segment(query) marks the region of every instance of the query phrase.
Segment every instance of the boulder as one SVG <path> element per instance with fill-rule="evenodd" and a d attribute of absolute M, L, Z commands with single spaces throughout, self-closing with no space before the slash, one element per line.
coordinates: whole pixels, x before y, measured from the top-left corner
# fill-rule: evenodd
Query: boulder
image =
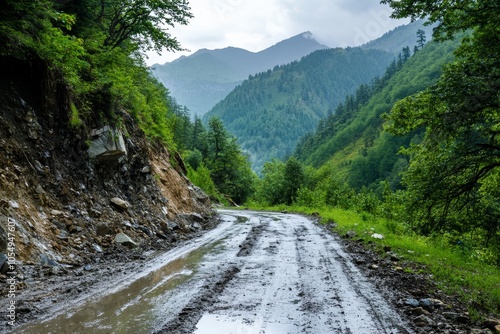
<path fill-rule="evenodd" d="M 417 316 L 424 315 L 428 315 L 431 313 L 427 311 L 421 307 L 417 307 L 417 308 L 412 309 L 412 314 L 416 315 Z"/>
<path fill-rule="evenodd" d="M 488 319 L 483 322 L 483 326 L 493 331 L 500 331 L 500 320 L 494 319 Z"/>
<path fill-rule="evenodd" d="M 415 325 L 418 327 L 432 326 L 435 325 L 435 322 L 431 319 L 425 315 L 421 315 L 417 317 L 414 320 Z"/>
<path fill-rule="evenodd" d="M 114 234 L 114 230 L 106 223 L 99 223 L 96 228 L 96 232 L 97 236 L 103 236 L 110 235 Z"/>
<path fill-rule="evenodd" d="M 416 308 L 420 306 L 420 304 L 418 300 L 411 298 L 407 299 L 404 303 L 405 305 L 410 306 L 413 308 Z"/>
<path fill-rule="evenodd" d="M 121 245 L 132 248 L 137 246 L 137 242 L 136 244 L 130 237 L 125 234 L 121 232 L 115 236 L 114 242 Z"/>
<path fill-rule="evenodd" d="M 175 231 L 180 229 L 180 228 L 179 224 L 178 224 L 174 222 L 168 221 L 170 222 L 167 222 L 166 226 L 169 232 L 170 231 Z"/>
<path fill-rule="evenodd" d="M 117 197 L 113 197 L 115 198 L 110 199 L 110 203 L 115 207 L 123 211 L 124 211 L 130 208 L 131 207 L 130 203 Z"/>
<path fill-rule="evenodd" d="M 103 253 L 103 249 L 98 245 L 97 244 L 93 244 L 92 246 L 94 250 L 98 253 Z"/>
<path fill-rule="evenodd" d="M 8 237 L 7 232 L 8 231 L 4 230 L 3 226 L 7 227 L 8 225 L 8 218 L 5 216 L 1 216 L 0 214 L 0 252 L 6 251 L 8 243 Z"/>
<path fill-rule="evenodd" d="M 41 253 L 39 256 L 40 260 L 40 264 L 43 266 L 58 266 L 58 263 L 54 260 L 45 254 Z"/>
<path fill-rule="evenodd" d="M 59 210 L 54 210 L 56 209 L 52 210 L 51 211 L 51 215 L 56 217 L 60 217 L 64 215 L 64 212 Z"/>
<path fill-rule="evenodd" d="M 0 253 L 0 272 L 1 274 L 5 274 L 9 271 L 8 258 L 4 255 L 6 254 Z"/>
<path fill-rule="evenodd" d="M 152 231 L 148 228 L 144 226 L 139 225 L 138 224 L 137 229 L 141 231 L 150 237 L 152 237 L 154 235 Z"/>
<path fill-rule="evenodd" d="M 92 141 L 88 150 L 89 157 L 98 163 L 105 162 L 114 162 L 127 155 L 127 152 L 122 133 L 118 130 L 109 126 L 104 126 L 103 128 L 92 130 L 90 135 Z"/>
<path fill-rule="evenodd" d="M 57 237 L 61 240 L 68 240 L 69 238 L 69 233 L 66 231 L 62 230 Z"/>
<path fill-rule="evenodd" d="M 9 202 L 8 202 L 10 207 L 14 209 L 19 209 L 19 203 L 18 205 L 17 201 L 13 200 L 9 200 Z"/>
<path fill-rule="evenodd" d="M 197 223 L 201 223 L 205 220 L 204 219 L 200 214 L 194 213 L 182 213 L 177 215 L 175 222 L 179 227 L 180 230 L 185 233 L 189 233 L 193 231 L 192 226 L 192 224 Z"/>
<path fill-rule="evenodd" d="M 351 230 L 350 230 L 346 232 L 344 236 L 344 238 L 348 239 L 352 239 L 353 238 L 357 236 L 355 235 L 357 235 L 355 231 Z"/>
<path fill-rule="evenodd" d="M 195 222 L 202 223 L 204 220 L 203 216 L 197 213 L 182 213 L 178 215 L 178 219 L 179 218 L 186 221 L 190 223 Z"/>
<path fill-rule="evenodd" d="M 69 233 L 74 234 L 74 233 L 78 233 L 82 231 L 82 227 L 79 226 L 75 224 L 70 224 L 72 225 L 69 225 L 68 229 Z"/>
<path fill-rule="evenodd" d="M 168 208 L 165 206 L 163 206 L 161 210 L 162 210 L 162 212 L 166 218 L 168 215 Z"/>
<path fill-rule="evenodd" d="M 189 186 L 188 188 L 192 197 L 193 198 L 197 201 L 204 204 L 208 204 L 210 202 L 210 198 L 204 193 L 202 189 L 198 187 L 193 185 L 194 186 Z"/>
<path fill-rule="evenodd" d="M 458 322 L 465 323 L 469 320 L 469 318 L 461 314 L 453 312 L 443 312 L 442 314 L 444 317 Z"/>

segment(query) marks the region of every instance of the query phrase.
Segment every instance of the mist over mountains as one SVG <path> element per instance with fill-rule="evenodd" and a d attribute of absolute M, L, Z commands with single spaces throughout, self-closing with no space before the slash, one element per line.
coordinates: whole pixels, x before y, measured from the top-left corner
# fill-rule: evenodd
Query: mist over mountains
<path fill-rule="evenodd" d="M 339 103 L 344 101 L 346 96 L 355 92 L 361 84 L 370 84 L 385 73 L 388 65 L 396 66 L 396 60 L 401 57 L 402 49 L 413 50 L 417 40 L 416 35 L 417 30 L 424 29 L 430 33 L 431 27 L 423 27 L 423 22 L 416 22 L 411 24 L 399 27 L 385 34 L 380 38 L 358 48 L 335 48 L 313 52 L 299 61 L 295 61 L 286 65 L 276 66 L 271 70 L 252 75 L 233 90 L 211 110 L 204 116 L 205 121 L 214 116 L 219 117 L 230 132 L 236 136 L 242 148 L 249 155 L 254 171 L 261 172 L 264 163 L 274 158 L 285 159 L 292 154 L 299 139 L 307 133 L 314 130 L 321 119 L 334 113 Z"/>
<path fill-rule="evenodd" d="M 200 116 L 207 112 L 228 94 L 239 84 L 250 75 L 271 69 L 277 65 L 283 65 L 298 60 L 314 51 L 329 48 L 317 42 L 310 32 L 305 32 L 285 40 L 259 52 L 251 52 L 240 48 L 230 47 L 214 50 L 202 49 L 189 56 L 185 56 L 164 65 L 155 64 L 153 73 L 169 90 L 176 99 L 178 103 L 187 107 L 192 115 L 196 114 Z"/>
<path fill-rule="evenodd" d="M 189 56 L 184 56 L 163 65 L 155 64 L 153 73 L 168 89 L 178 104 L 186 106 L 191 117 L 195 115 L 204 118 L 206 123 L 211 116 L 218 116 L 230 132 L 235 135 L 243 149 L 249 156 L 254 170 L 260 171 L 265 162 L 273 158 L 284 159 L 293 152 L 300 137 L 315 129 L 320 119 L 332 113 L 345 96 L 354 92 L 359 85 L 368 83 L 376 77 L 382 75 L 390 63 L 396 60 L 403 48 L 413 49 L 417 41 L 416 32 L 423 29 L 430 40 L 433 27 L 424 26 L 421 20 L 393 29 L 382 36 L 357 48 L 330 48 L 317 42 L 311 32 L 305 32 L 285 40 L 259 52 L 251 52 L 240 48 L 230 47 L 214 50 L 202 49 Z"/>

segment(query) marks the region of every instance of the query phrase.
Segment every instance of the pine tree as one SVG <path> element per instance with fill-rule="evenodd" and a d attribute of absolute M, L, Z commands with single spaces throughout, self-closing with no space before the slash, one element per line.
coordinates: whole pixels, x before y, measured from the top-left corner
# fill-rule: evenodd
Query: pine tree
<path fill-rule="evenodd" d="M 411 52 L 409 46 L 405 46 L 407 47 L 404 47 L 402 52 L 403 62 L 406 62 L 411 56 Z"/>
<path fill-rule="evenodd" d="M 423 48 L 426 42 L 426 38 L 425 31 L 418 29 L 417 32 L 417 47 L 419 50 Z"/>

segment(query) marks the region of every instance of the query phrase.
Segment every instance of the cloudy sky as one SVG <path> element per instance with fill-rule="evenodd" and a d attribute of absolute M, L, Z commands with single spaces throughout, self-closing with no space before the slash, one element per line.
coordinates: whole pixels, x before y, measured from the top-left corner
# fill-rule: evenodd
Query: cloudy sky
<path fill-rule="evenodd" d="M 169 31 L 190 52 L 165 53 L 161 55 L 154 53 L 148 53 L 148 64 L 169 62 L 183 55 L 189 54 L 203 48 L 214 49 L 230 46 L 239 47 L 255 52 L 262 50 L 278 42 L 306 31 L 310 31 L 319 42 L 331 47 L 357 46 L 380 36 L 407 21 L 397 21 L 389 18 L 391 12 L 389 8 L 380 4 L 378 0 L 190 0 L 191 11 L 194 17 L 187 26 L 177 26 Z"/>

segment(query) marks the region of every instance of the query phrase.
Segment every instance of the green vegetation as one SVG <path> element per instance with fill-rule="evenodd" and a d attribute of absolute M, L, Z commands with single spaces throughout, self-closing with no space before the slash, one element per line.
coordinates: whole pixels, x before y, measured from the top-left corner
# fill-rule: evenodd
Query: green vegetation
<path fill-rule="evenodd" d="M 153 77 L 143 60 L 145 50 L 182 50 L 178 41 L 170 35 L 167 28 L 179 24 L 186 24 L 191 15 L 187 0 L 143 0 L 121 1 L 115 0 L 53 1 L 48 0 L 32 1 L 20 1 L 6 0 L 0 6 L 0 64 L 5 67 L 25 67 L 36 73 L 44 73 L 38 86 L 49 87 L 39 93 L 48 114 L 61 113 L 54 116 L 74 130 L 85 136 L 88 129 L 108 124 L 119 127 L 124 121 L 125 112 L 131 115 L 150 140 L 167 145 L 173 151 L 177 150 L 183 153 L 187 160 L 189 177 L 215 199 L 239 203 L 244 202 L 251 192 L 254 176 L 247 159 L 242 153 L 234 137 L 229 134 L 218 119 L 211 120 L 207 130 L 198 118 L 191 122 L 187 108 L 180 106 L 164 87 Z M 62 94 L 67 96 L 67 106 L 56 106 L 47 103 L 57 92 L 50 88 L 59 85 L 65 88 Z"/>
<path fill-rule="evenodd" d="M 498 7 L 494 1 L 466 1 L 459 4 L 430 1 L 387 1 L 395 10 L 394 17 L 430 18 L 431 23 L 437 23 L 435 41 L 422 46 L 426 39 L 422 31 L 417 34 L 414 56 L 409 57 L 409 48 L 405 47 L 397 61 L 391 64 L 383 77 L 361 86 L 328 116 L 319 122 L 316 132 L 302 138 L 293 157 L 286 162 L 274 160 L 265 164 L 262 179 L 257 186 L 256 196 L 247 204 L 254 208 L 270 208 L 310 213 L 318 212 L 324 221 L 333 220 L 341 234 L 353 229 L 358 236 L 381 250 L 387 244 L 405 259 L 419 263 L 418 267 L 405 261 L 406 271 L 421 270 L 431 273 L 442 289 L 459 296 L 468 307 L 471 315 L 478 318 L 500 313 L 500 176 L 500 107 L 498 95 L 500 73 L 498 23 L 495 17 Z M 288 185 L 286 167 L 291 162 L 298 177 L 293 180 L 298 187 L 293 193 L 285 191 Z M 385 235 L 382 241 L 370 237 L 375 232 Z"/>
<path fill-rule="evenodd" d="M 418 30 L 422 30 L 429 39 L 428 41 L 430 41 L 434 25 L 424 25 L 425 20 L 417 20 L 405 25 L 400 26 L 386 33 L 382 37 L 378 38 L 360 46 L 363 49 L 375 49 L 384 50 L 389 52 L 396 56 L 400 53 L 403 48 L 410 46 L 412 51 L 417 43 L 416 34 Z"/>
<path fill-rule="evenodd" d="M 335 231 L 340 235 L 346 235 L 348 231 L 358 240 L 362 241 L 383 256 L 387 256 L 383 248 L 390 247 L 392 253 L 396 253 L 401 260 L 398 264 L 404 271 L 432 275 L 432 279 L 437 283 L 437 289 L 461 299 L 467 307 L 470 315 L 478 320 L 491 314 L 497 314 L 500 310 L 500 291 L 499 284 L 500 270 L 497 266 L 485 263 L 482 254 L 468 245 L 469 240 L 462 240 L 462 243 L 457 243 L 456 238 L 448 234 L 438 234 L 430 236 L 423 236 L 412 231 L 407 225 L 376 215 L 354 209 L 344 209 L 340 207 L 318 207 L 298 204 L 290 206 L 282 205 L 271 207 L 251 202 L 250 208 L 255 209 L 273 211 L 287 211 L 319 215 L 322 223 L 335 223 Z M 383 235 L 383 240 L 370 237 L 375 233 Z"/>
<path fill-rule="evenodd" d="M 409 218 L 407 207 L 409 193 L 402 191 L 393 192 L 387 181 L 381 184 L 384 190 L 381 197 L 365 188 L 358 191 L 350 187 L 346 179 L 331 166 L 326 165 L 317 170 L 300 164 L 293 156 L 286 163 L 276 160 L 266 163 L 263 170 L 263 177 L 257 187 L 256 196 L 245 204 L 247 208 L 262 210 L 288 211 L 319 215 L 323 223 L 335 222 L 335 231 L 340 235 L 344 235 L 349 231 L 354 231 L 357 239 L 364 241 L 368 247 L 374 247 L 381 255 L 385 256 L 384 246 L 389 246 L 401 259 L 400 266 L 406 271 L 430 274 L 437 284 L 437 288 L 460 298 L 468 308 L 471 315 L 478 320 L 500 312 L 500 269 L 497 264 L 497 255 L 496 248 L 484 243 L 479 230 L 474 233 L 459 233 L 452 231 L 422 234 Z M 291 183 L 287 180 L 293 180 L 294 184 L 300 185 L 291 201 L 286 189 Z M 381 234 L 385 237 L 381 240 L 370 237 L 375 233 Z M 286 165 L 293 166 L 294 173 L 287 172 Z"/>
<path fill-rule="evenodd" d="M 154 73 L 157 77 L 169 90 L 181 104 L 185 105 L 190 109 L 191 115 L 203 115 L 229 94 L 233 89 L 250 75 L 270 69 L 277 65 L 285 64 L 298 60 L 316 50 L 328 48 L 314 40 L 311 33 L 306 32 L 280 42 L 260 52 L 251 52 L 243 49 L 232 47 L 212 50 L 202 49 L 193 54 L 162 65 L 154 64 Z"/>
<path fill-rule="evenodd" d="M 414 55 L 406 45 L 393 62 L 386 52 L 353 48 L 318 51 L 296 62 L 251 77 L 213 109 L 205 124 L 197 116 L 192 122 L 187 108 L 180 106 L 144 65 L 142 51 L 153 49 L 180 50 L 180 46 L 164 27 L 185 24 L 190 17 L 187 1 L 146 0 L 142 1 L 92 0 L 73 2 L 42 0 L 6 0 L 0 6 L 0 67 L 12 71 L 21 65 L 20 73 L 29 73 L 42 81 L 33 95 L 42 100 L 40 105 L 75 132 L 84 133 L 87 129 L 107 124 L 124 124 L 126 112 L 136 121 L 149 138 L 181 153 L 185 160 L 189 178 L 215 199 L 228 204 L 246 203 L 250 206 L 288 208 L 302 212 L 318 211 L 325 221 L 335 220 L 339 233 L 354 230 L 360 238 L 373 241 L 378 248 L 388 244 L 405 259 L 420 263 L 422 268 L 431 272 L 447 291 L 461 295 L 474 316 L 483 308 L 494 314 L 500 313 L 500 97 L 500 33 L 497 4 L 494 0 L 452 2 L 396 0 L 382 0 L 394 9 L 394 17 L 428 18 L 437 25 L 433 42 L 425 44 L 427 38 L 421 29 L 415 35 Z M 54 95 L 68 95 L 64 106 L 55 106 Z M 250 159 L 256 169 L 262 168 L 262 178 L 258 179 L 251 169 Z M 370 240 L 372 232 L 383 234 L 384 240 Z M 294 146 L 300 136 L 317 129 L 300 140 L 292 156 Z M 230 131 L 240 136 L 241 147 Z M 406 270 L 416 270 L 406 262 Z"/>
<path fill-rule="evenodd" d="M 187 164 L 188 178 L 196 185 L 203 189 L 209 196 L 217 201 L 228 204 L 240 204 L 246 201 L 253 193 L 256 176 L 251 169 L 248 158 L 243 153 L 234 136 L 229 133 L 218 118 L 211 118 L 206 129 L 198 117 L 191 123 L 188 112 L 186 108 L 180 108 L 176 110 L 178 118 L 174 128 L 174 135 L 183 154 L 184 160 Z"/>
<path fill-rule="evenodd" d="M 308 164 L 318 167 L 330 161 L 338 166 L 340 170 L 347 170 L 351 175 L 351 185 L 359 188 L 376 184 L 392 171 L 399 158 L 396 154 L 402 145 L 408 145 L 413 138 L 418 135 L 418 131 L 399 138 L 382 132 L 382 122 L 381 115 L 390 111 L 395 102 L 404 97 L 418 92 L 435 83 L 441 72 L 442 66 L 453 59 L 452 51 L 457 47 L 458 42 L 453 41 L 440 44 L 432 42 L 412 57 L 409 56 L 409 47 L 404 48 L 397 59 L 390 64 L 382 78 L 376 78 L 368 85 L 361 85 L 354 94 L 346 97 L 344 102 L 338 105 L 334 112 L 320 121 L 315 133 L 303 137 L 297 146 L 295 153 L 300 160 Z M 341 154 L 346 154 L 345 149 L 350 151 L 349 160 L 337 157 Z M 340 166 L 340 161 L 344 162 L 344 166 Z"/>
<path fill-rule="evenodd" d="M 215 115 L 221 119 L 229 131 L 237 136 L 243 150 L 249 154 L 254 170 L 261 172 L 264 162 L 274 158 L 284 159 L 292 153 L 298 139 L 307 132 L 313 130 L 320 119 L 328 114 L 329 110 L 333 110 L 346 95 L 353 92 L 360 84 L 368 82 L 376 76 L 381 74 L 394 57 L 390 53 L 378 50 L 362 50 L 358 48 L 337 48 L 317 51 L 290 64 L 276 67 L 272 70 L 251 76 L 233 91 L 207 114 L 205 120 Z"/>
<path fill-rule="evenodd" d="M 5 0 L 0 7 L 0 57 L 4 67 L 29 67 L 33 73 L 44 73 L 40 87 L 47 87 L 47 91 L 39 92 L 45 100 L 42 104 L 48 108 L 50 98 L 56 93 L 49 87 L 62 86 L 69 100 L 68 106 L 55 107 L 62 114 L 55 117 L 65 120 L 75 129 L 99 126 L 105 123 L 118 124 L 122 109 L 133 116 L 148 136 L 175 148 L 172 127 L 176 117 L 172 110 L 174 106 L 168 98 L 168 92 L 150 74 L 143 61 L 143 50 L 181 50 L 180 44 L 168 32 L 166 27 L 186 23 L 191 16 L 187 2 L 183 0 L 168 1 L 164 0 L 131 1 L 103 0 L 88 0 L 76 2 L 42 0 L 38 1 L 19 1 Z"/>
<path fill-rule="evenodd" d="M 496 262 L 500 266 L 500 207 L 499 203 L 500 169 L 500 107 L 498 95 L 500 65 L 499 22 L 495 20 L 497 4 L 493 1 L 466 1 L 458 5 L 435 4 L 431 1 L 418 1 L 419 6 L 410 5 L 408 1 L 385 1 L 395 9 L 394 16 L 430 16 L 433 22 L 440 22 L 436 30 L 436 37 L 440 40 L 450 39 L 458 32 L 473 29 L 472 33 L 465 38 L 455 53 L 457 59 L 446 66 L 437 83 L 418 94 L 406 98 L 398 102 L 387 117 L 387 130 L 398 135 L 403 135 L 421 128 L 425 128 L 423 139 L 403 151 L 410 156 L 410 162 L 403 178 L 408 200 L 406 208 L 414 228 L 424 235 L 435 233 L 450 233 L 460 235 L 474 235 L 476 240 L 496 254 Z"/>

